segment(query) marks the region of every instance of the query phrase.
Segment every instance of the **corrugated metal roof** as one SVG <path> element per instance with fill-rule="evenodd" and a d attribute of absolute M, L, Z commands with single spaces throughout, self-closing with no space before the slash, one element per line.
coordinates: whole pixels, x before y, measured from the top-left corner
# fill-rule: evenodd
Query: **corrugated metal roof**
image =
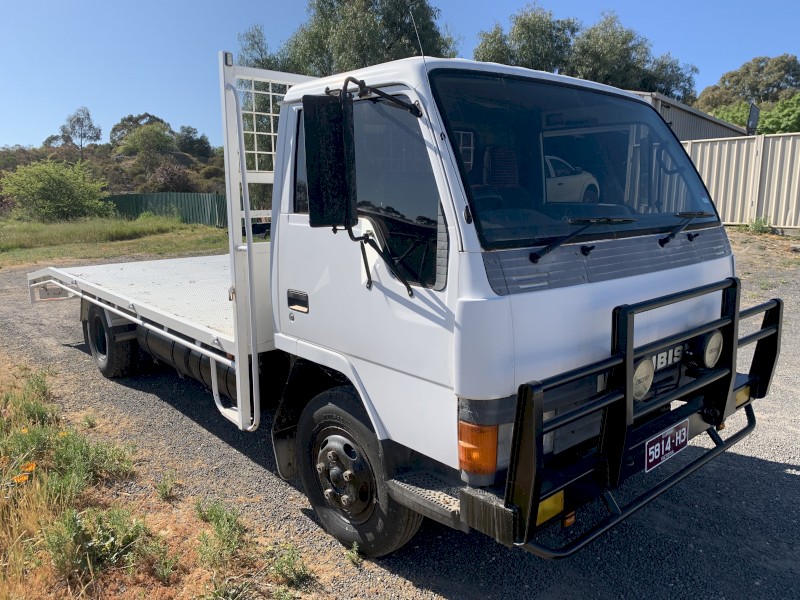
<path fill-rule="evenodd" d="M 654 107 L 670 125 L 675 134 L 681 141 L 702 139 L 736 137 L 743 136 L 747 133 L 745 129 L 717 118 L 673 99 L 656 92 L 644 92 L 634 91 L 633 93 L 639 96 Z"/>

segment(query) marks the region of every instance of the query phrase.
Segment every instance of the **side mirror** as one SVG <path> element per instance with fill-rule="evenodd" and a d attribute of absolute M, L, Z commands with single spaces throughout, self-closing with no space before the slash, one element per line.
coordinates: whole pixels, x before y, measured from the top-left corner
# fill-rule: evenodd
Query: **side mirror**
<path fill-rule="evenodd" d="M 574 167 L 574 170 L 576 174 L 581 174 L 584 172 L 582 167 Z"/>
<path fill-rule="evenodd" d="M 306 166 L 308 189 L 310 227 L 353 227 L 357 222 L 357 199 L 356 195 L 354 139 L 352 99 L 346 95 L 341 99 L 337 96 L 304 96 L 302 100 L 305 137 Z"/>

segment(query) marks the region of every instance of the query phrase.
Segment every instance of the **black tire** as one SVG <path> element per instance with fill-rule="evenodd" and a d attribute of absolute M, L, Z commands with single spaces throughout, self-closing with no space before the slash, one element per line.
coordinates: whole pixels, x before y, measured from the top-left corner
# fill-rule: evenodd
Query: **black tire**
<path fill-rule="evenodd" d="M 583 198 L 583 202 L 588 203 L 598 203 L 599 197 L 598 190 L 594 187 L 589 187 L 584 191 Z"/>
<path fill-rule="evenodd" d="M 131 370 L 138 347 L 135 340 L 115 341 L 112 333 L 109 329 L 106 320 L 104 310 L 98 306 L 93 304 L 88 311 L 87 320 L 84 324 L 84 336 L 90 350 L 95 363 L 102 374 L 108 378 L 113 378 L 123 376 Z"/>
<path fill-rule="evenodd" d="M 380 461 L 378 441 L 372 429 L 360 399 L 352 388 L 340 387 L 328 390 L 316 396 L 306 407 L 301 416 L 297 433 L 297 452 L 300 475 L 305 492 L 325 530 L 349 549 L 355 541 L 362 554 L 369 557 L 379 557 L 397 550 L 409 541 L 420 527 L 423 516 L 395 502 L 388 494 Z"/>

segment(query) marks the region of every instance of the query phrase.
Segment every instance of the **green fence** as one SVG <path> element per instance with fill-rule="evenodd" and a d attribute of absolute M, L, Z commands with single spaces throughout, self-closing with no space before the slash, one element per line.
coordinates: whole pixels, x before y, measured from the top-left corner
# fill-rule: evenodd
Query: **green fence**
<path fill-rule="evenodd" d="M 107 200 L 114 203 L 117 211 L 123 217 L 134 219 L 144 212 L 150 212 L 160 215 L 178 215 L 183 222 L 203 224 L 223 228 L 227 226 L 226 196 L 207 193 L 183 193 L 163 192 L 165 193 L 131 194 L 109 196 Z"/>

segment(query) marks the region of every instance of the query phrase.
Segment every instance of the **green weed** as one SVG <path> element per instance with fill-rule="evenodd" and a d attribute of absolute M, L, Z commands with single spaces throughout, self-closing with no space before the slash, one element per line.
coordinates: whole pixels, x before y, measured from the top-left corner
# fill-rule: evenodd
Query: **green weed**
<path fill-rule="evenodd" d="M 177 475 L 176 471 L 172 470 L 169 470 L 164 472 L 156 485 L 156 488 L 160 499 L 167 501 L 174 499 L 176 495 Z"/>
<path fill-rule="evenodd" d="M 94 443 L 84 436 L 74 432 L 70 431 L 59 436 L 53 449 L 53 464 L 56 471 L 63 473 L 70 471 L 80 474 L 86 477 L 88 481 L 94 482 L 103 478 L 116 478 L 129 476 L 133 473 L 132 453 L 129 448 L 123 448 L 107 442 L 100 442 Z"/>
<path fill-rule="evenodd" d="M 138 553 L 138 546 L 148 532 L 143 522 L 132 517 L 129 511 L 118 508 L 99 510 L 91 508 L 79 513 L 73 509 L 66 511 L 45 533 L 45 544 L 51 555 L 53 564 L 58 574 L 66 579 L 83 579 L 106 567 L 120 564 L 124 560 L 131 565 Z"/>
<path fill-rule="evenodd" d="M 197 500 L 195 507 L 199 518 L 212 526 L 212 533 L 202 532 L 199 537 L 200 544 L 198 551 L 202 563 L 211 567 L 222 566 L 243 547 L 245 528 L 240 519 L 238 510 L 227 508 L 222 501 L 214 499 L 212 500 Z"/>
<path fill-rule="evenodd" d="M 220 581 L 213 580 L 213 589 L 203 597 L 203 600 L 248 600 L 254 597 L 254 591 L 253 587 L 248 581 L 244 581 L 234 577 L 228 577 Z"/>
<path fill-rule="evenodd" d="M 353 541 L 352 547 L 345 551 L 345 556 L 351 564 L 357 567 L 361 565 L 363 559 L 362 558 L 359 552 L 359 548 L 357 543 Z"/>
<path fill-rule="evenodd" d="M 141 546 L 139 551 L 141 559 L 152 563 L 152 571 L 156 578 L 165 584 L 169 584 L 173 573 L 175 572 L 179 559 L 178 555 L 169 555 L 168 547 L 165 541 L 158 537 L 152 537 L 144 542 Z"/>
<path fill-rule="evenodd" d="M 303 561 L 297 548 L 291 543 L 275 544 L 267 551 L 268 567 L 268 572 L 281 583 L 293 587 L 300 587 L 315 578 L 313 574 Z"/>
<path fill-rule="evenodd" d="M 272 591 L 271 598 L 273 600 L 294 600 L 296 597 L 294 593 L 287 587 L 282 584 Z"/>

